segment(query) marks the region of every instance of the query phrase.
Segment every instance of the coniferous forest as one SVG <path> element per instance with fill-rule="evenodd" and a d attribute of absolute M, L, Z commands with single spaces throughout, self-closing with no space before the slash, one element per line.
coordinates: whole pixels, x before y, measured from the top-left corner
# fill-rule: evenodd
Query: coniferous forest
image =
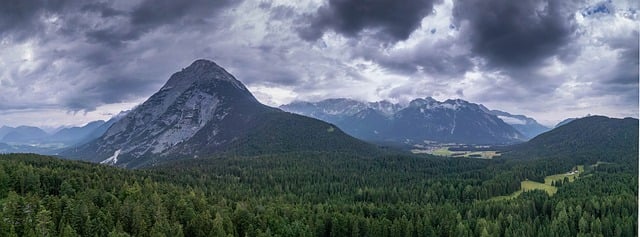
<path fill-rule="evenodd" d="M 582 164 L 583 159 L 569 157 L 549 159 L 505 159 L 485 160 L 387 154 L 374 157 L 346 153 L 296 152 L 252 157 L 230 156 L 183 160 L 143 170 L 130 170 L 29 154 L 0 155 L 0 236 L 637 236 L 638 180 L 637 157 L 633 154 L 616 158 L 617 163 Z M 520 190 L 520 180 L 541 180 L 547 175 L 564 172 L 576 165 L 585 165 L 585 171 L 578 180 L 561 185 L 554 196 L 538 190 L 525 192 L 515 198 L 495 199 Z"/>
<path fill-rule="evenodd" d="M 640 0 L 306 0 L 0 0 L 0 237 L 639 237 L 640 106 Z"/>

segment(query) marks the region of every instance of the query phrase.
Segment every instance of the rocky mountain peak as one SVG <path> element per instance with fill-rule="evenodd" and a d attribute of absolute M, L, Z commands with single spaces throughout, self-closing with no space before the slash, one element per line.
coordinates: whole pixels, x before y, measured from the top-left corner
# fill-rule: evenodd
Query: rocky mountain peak
<path fill-rule="evenodd" d="M 424 98 L 418 98 L 411 101 L 410 100 L 409 107 L 422 107 L 426 105 L 432 104 L 439 103 L 439 102 L 431 97 L 428 97 Z"/>
<path fill-rule="evenodd" d="M 229 82 L 238 89 L 248 92 L 247 88 L 223 68 L 217 65 L 215 62 L 204 59 L 198 59 L 190 65 L 179 72 L 173 74 L 165 85 L 161 89 L 161 91 L 171 89 L 177 92 L 180 92 L 195 84 L 202 87 L 211 86 L 218 82 Z"/>
<path fill-rule="evenodd" d="M 326 151 L 361 149 L 368 150 L 370 146 L 348 136 L 332 125 L 313 119 L 291 114 L 259 103 L 243 84 L 221 67 L 209 60 L 196 60 L 191 65 L 172 75 L 167 83 L 147 100 L 109 127 L 104 134 L 90 142 L 64 151 L 61 155 L 66 157 L 131 168 L 153 165 L 164 160 L 205 156 L 223 152 L 233 152 L 241 154 L 263 154 L 297 150 Z"/>

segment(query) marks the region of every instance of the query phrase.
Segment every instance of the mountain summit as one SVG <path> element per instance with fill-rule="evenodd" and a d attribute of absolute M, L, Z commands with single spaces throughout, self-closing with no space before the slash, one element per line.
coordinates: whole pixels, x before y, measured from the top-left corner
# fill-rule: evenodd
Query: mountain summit
<path fill-rule="evenodd" d="M 167 159 L 190 157 L 200 157 L 222 152 L 246 155 L 307 150 L 335 150 L 370 149 L 370 145 L 348 136 L 332 125 L 321 121 L 284 112 L 278 109 L 266 106 L 257 101 L 245 86 L 220 66 L 208 60 L 197 60 L 183 70 L 172 75 L 166 84 L 146 101 L 110 127 L 102 136 L 93 142 L 66 151 L 61 156 L 133 168 L 151 165 Z"/>
<path fill-rule="evenodd" d="M 348 99 L 328 99 L 317 102 L 296 102 L 279 107 L 284 110 L 320 119 L 337 125 L 349 134 L 360 139 L 377 142 L 394 143 L 421 144 L 426 141 L 463 143 L 474 144 L 501 144 L 522 142 L 525 138 L 522 134 L 495 115 L 488 112 L 484 106 L 457 99 L 440 102 L 430 97 L 414 99 L 406 106 L 385 101 L 367 103 Z"/>

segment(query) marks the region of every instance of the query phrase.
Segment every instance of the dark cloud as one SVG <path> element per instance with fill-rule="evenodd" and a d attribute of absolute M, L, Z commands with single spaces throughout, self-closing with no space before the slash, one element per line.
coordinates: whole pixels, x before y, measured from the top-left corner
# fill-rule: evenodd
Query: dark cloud
<path fill-rule="evenodd" d="M 617 62 L 611 75 L 605 78 L 601 78 L 597 81 L 598 95 L 616 95 L 620 98 L 618 103 L 627 104 L 633 104 L 638 105 L 640 70 L 640 48 L 638 43 L 640 39 L 639 32 L 637 31 L 632 31 L 622 37 L 608 39 L 607 43 L 611 49 L 617 52 Z"/>
<path fill-rule="evenodd" d="M 205 0 L 177 1 L 171 0 L 146 0 L 134 8 L 131 14 L 131 24 L 143 28 L 152 28 L 166 24 L 193 23 L 204 22 L 204 19 L 213 17 L 219 10 L 227 8 L 232 5 L 240 3 L 243 1 L 229 0 L 219 0 L 215 1 Z"/>
<path fill-rule="evenodd" d="M 638 31 L 632 31 L 623 37 L 610 39 L 607 40 L 609 47 L 618 52 L 618 64 L 616 68 L 617 74 L 612 77 L 611 83 L 627 85 L 638 85 L 639 81 L 638 82 L 640 67 L 639 69 L 640 61 L 640 48 L 638 42 L 640 38 Z"/>
<path fill-rule="evenodd" d="M 574 39 L 576 27 L 570 5 L 572 1 L 544 0 L 460 0 L 454 2 L 453 16 L 455 24 L 461 27 L 462 37 L 468 40 L 474 53 L 483 57 L 488 60 L 489 66 L 511 68 L 518 68 L 538 66 L 541 61 L 559 52 Z"/>
<path fill-rule="evenodd" d="M 378 49 L 366 48 L 358 52 L 359 55 L 374 61 L 387 68 L 403 74 L 412 74 L 421 71 L 431 75 L 451 77 L 460 77 L 474 65 L 466 52 L 455 52 L 456 40 L 448 38 L 431 43 L 424 41 L 413 47 L 395 51 L 382 53 Z"/>
<path fill-rule="evenodd" d="M 85 34 L 88 42 L 95 43 L 100 43 L 115 48 L 123 45 L 126 41 L 138 39 L 145 32 L 134 30 L 126 26 L 122 26 L 121 28 L 113 27 L 87 31 Z"/>
<path fill-rule="evenodd" d="M 422 19 L 433 11 L 433 5 L 441 1 L 436 0 L 397 0 L 393 1 L 385 0 L 329 0 L 327 4 L 319 8 L 316 13 L 310 16 L 306 19 L 309 23 L 308 25 L 299 29 L 298 32 L 300 37 L 308 41 L 313 41 L 319 39 L 328 29 L 347 37 L 358 37 L 360 33 L 366 30 L 370 30 L 374 31 L 375 37 L 386 42 L 393 42 L 406 40 L 413 31 L 420 27 Z"/>
<path fill-rule="evenodd" d="M 86 32 L 86 37 L 94 42 L 98 42 L 115 47 L 120 46 L 128 41 L 135 40 L 141 36 L 159 27 L 169 25 L 175 28 L 186 27 L 190 25 L 194 25 L 213 24 L 208 20 L 213 18 L 221 11 L 242 2 L 243 1 L 225 0 L 212 1 L 204 0 L 181 1 L 167 0 L 146 0 L 133 8 L 128 16 L 128 20 L 125 25 L 118 24 L 106 27 L 93 29 Z M 103 16 L 119 16 L 118 12 L 112 10 L 106 6 L 97 6 Z"/>
<path fill-rule="evenodd" d="M 43 18 L 53 16 L 61 12 L 70 5 L 74 1 L 68 0 L 53 0 L 49 1 L 43 0 L 7 0 L 3 1 L 0 1 L 0 38 L 9 38 L 20 41 L 39 33 L 44 29 Z"/>
<path fill-rule="evenodd" d="M 165 38 L 177 38 L 174 34 L 189 34 L 208 29 L 213 30 L 217 24 L 225 23 L 216 21 L 225 10 L 243 2 L 233 0 L 211 1 L 202 0 L 186 1 L 153 1 L 147 0 L 135 3 L 127 1 L 33 0 L 9 1 L 0 1 L 0 40 L 9 45 L 27 43 L 28 48 L 16 51 L 17 60 L 23 60 L 26 69 L 13 68 L 5 71 L 5 79 L 0 72 L 0 81 L 5 84 L 15 80 L 11 93 L 32 96 L 31 104 L 45 104 L 36 100 L 55 96 L 55 101 L 63 108 L 73 111 L 91 111 L 101 105 L 138 99 L 147 95 L 157 89 L 159 79 L 164 81 L 168 68 L 157 69 L 141 68 L 135 61 L 158 53 L 163 44 L 173 44 L 173 42 L 160 40 L 154 44 L 147 45 L 134 42 L 146 35 L 157 35 L 158 29 L 166 27 L 171 36 Z M 68 91 L 55 91 L 37 92 L 29 85 L 42 83 L 47 80 L 53 80 L 50 84 L 62 89 L 69 82 Z M 0 107 L 17 106 L 16 99 L 10 98 L 0 103 Z M 27 49 L 35 49 L 28 58 L 22 58 Z M 149 71 L 147 75 L 142 76 L 141 70 Z M 180 67 L 173 62 L 169 64 L 176 68 Z"/>
<path fill-rule="evenodd" d="M 89 3 L 85 5 L 81 8 L 81 10 L 91 12 L 96 12 L 101 14 L 99 15 L 103 18 L 113 17 L 118 16 L 122 16 L 128 14 L 124 11 L 115 9 L 108 4 L 104 2 L 92 2 L 94 3 Z"/>
<path fill-rule="evenodd" d="M 574 106 L 576 111 L 596 113 L 590 106 L 603 105 L 599 110 L 612 115 L 625 111 L 638 111 L 638 37 L 636 12 L 630 8 L 630 16 L 618 17 L 625 8 L 612 2 L 608 12 L 596 7 L 595 14 L 579 15 L 585 6 L 572 6 L 577 0 L 459 0 L 440 3 L 441 0 L 326 0 L 319 9 L 315 3 L 225 0 L 216 1 L 130 0 L 83 1 L 79 0 L 0 0 L 0 113 L 13 109 L 41 109 L 78 112 L 141 102 L 161 87 L 171 74 L 198 58 L 212 59 L 273 105 L 293 99 L 321 100 L 330 97 L 350 97 L 364 99 L 397 99 L 405 101 L 430 95 L 441 98 L 463 97 L 475 102 L 490 102 L 538 112 L 561 111 Z M 345 37 L 321 37 L 330 31 Z M 613 30 L 597 29 L 610 23 L 616 26 Z M 549 118 L 564 116 L 550 113 Z"/>
<path fill-rule="evenodd" d="M 19 41 L 42 34 L 51 23 L 46 21 L 54 18 L 61 22 L 54 23 L 61 26 L 56 33 L 72 35 L 77 34 L 83 35 L 91 43 L 102 43 L 109 46 L 120 46 L 128 41 L 135 40 L 141 36 L 161 26 L 170 25 L 176 27 L 183 27 L 187 25 L 204 24 L 211 24 L 206 20 L 216 17 L 221 10 L 226 9 L 243 1 L 223 0 L 214 1 L 202 0 L 184 1 L 162 0 L 158 1 L 152 0 L 146 0 L 128 9 L 118 9 L 114 7 L 115 1 L 86 2 L 78 0 L 10 0 L 8 1 L 0 1 L 0 37 L 9 38 Z"/>
<path fill-rule="evenodd" d="M 93 81 L 88 85 L 84 86 L 82 90 L 76 91 L 77 93 L 69 94 L 60 101 L 68 110 L 75 111 L 93 111 L 97 107 L 104 104 L 120 103 L 139 98 L 141 92 L 155 90 L 157 86 L 148 80 L 143 80 L 125 75 L 113 75 Z"/>

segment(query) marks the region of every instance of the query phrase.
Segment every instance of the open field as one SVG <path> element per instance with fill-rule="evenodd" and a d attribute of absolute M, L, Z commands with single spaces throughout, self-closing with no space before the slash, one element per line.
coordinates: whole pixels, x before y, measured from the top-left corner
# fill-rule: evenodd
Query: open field
<path fill-rule="evenodd" d="M 550 185 L 552 184 L 552 181 L 564 180 L 565 176 L 566 177 L 568 178 L 570 182 L 573 182 L 576 178 L 580 176 L 580 174 L 584 173 L 584 167 L 585 166 L 581 165 L 577 167 L 578 172 L 574 173 L 566 173 L 553 175 L 545 177 L 545 184 Z"/>
<path fill-rule="evenodd" d="M 550 195 L 554 195 L 557 191 L 557 187 L 552 186 L 550 185 L 537 182 L 531 181 L 526 180 L 521 182 L 521 190 L 523 191 L 527 191 L 536 190 L 536 189 L 545 191 Z"/>
<path fill-rule="evenodd" d="M 518 197 L 522 192 L 527 191 L 535 190 L 536 189 L 545 191 L 551 196 L 557 192 L 558 188 L 551 185 L 552 181 L 564 180 L 565 176 L 569 178 L 569 182 L 572 182 L 580 176 L 584 171 L 584 166 L 580 165 L 575 168 L 579 172 L 570 172 L 559 174 L 551 175 L 545 177 L 545 183 L 541 183 L 533 181 L 527 180 L 521 182 L 521 189 L 515 192 L 510 195 L 501 196 L 497 196 L 490 199 L 496 201 L 512 199 Z"/>
<path fill-rule="evenodd" d="M 615 163 L 605 162 L 599 161 L 595 164 L 590 166 L 593 167 L 598 167 L 600 165 L 613 164 Z"/>
<path fill-rule="evenodd" d="M 449 149 L 445 147 L 443 148 L 441 148 L 433 151 L 429 154 L 435 155 L 442 156 L 451 156 L 453 154 L 452 152 L 448 150 Z"/>
<path fill-rule="evenodd" d="M 456 151 L 452 157 L 457 157 L 472 158 L 487 159 L 491 159 L 497 156 L 501 156 L 498 152 L 494 151 Z M 463 153 L 464 154 L 459 154 L 459 153 Z"/>
<path fill-rule="evenodd" d="M 487 159 L 491 159 L 501 154 L 496 151 L 450 151 L 448 147 L 437 147 L 430 149 L 415 149 L 411 150 L 412 153 L 417 154 L 429 154 L 439 156 L 451 157 L 466 158 Z"/>
<path fill-rule="evenodd" d="M 510 195 L 500 196 L 493 197 L 488 200 L 495 201 L 501 201 L 506 200 L 513 199 L 519 196 L 523 191 L 521 190 L 515 192 Z"/>

